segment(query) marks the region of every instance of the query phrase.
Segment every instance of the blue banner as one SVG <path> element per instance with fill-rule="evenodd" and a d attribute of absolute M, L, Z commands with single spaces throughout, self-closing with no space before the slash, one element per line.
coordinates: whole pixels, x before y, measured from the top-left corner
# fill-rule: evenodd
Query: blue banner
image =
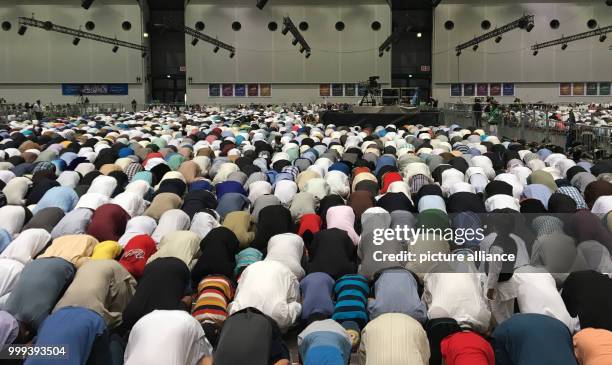
<path fill-rule="evenodd" d="M 62 84 L 62 95 L 67 96 L 92 95 L 128 95 L 128 91 L 129 89 L 128 84 Z"/>
<path fill-rule="evenodd" d="M 234 85 L 235 89 L 234 94 L 236 97 L 245 97 L 246 95 L 246 85 L 244 84 L 236 84 Z"/>
<path fill-rule="evenodd" d="M 503 86 L 503 96 L 514 96 L 515 91 L 514 88 L 514 84 L 512 83 L 504 83 Z"/>

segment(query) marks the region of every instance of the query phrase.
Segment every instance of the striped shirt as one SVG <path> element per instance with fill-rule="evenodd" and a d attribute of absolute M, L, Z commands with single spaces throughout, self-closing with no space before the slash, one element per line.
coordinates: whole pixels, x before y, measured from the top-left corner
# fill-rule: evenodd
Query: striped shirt
<path fill-rule="evenodd" d="M 367 279 L 363 275 L 350 274 L 343 276 L 337 280 L 334 289 L 334 293 L 336 300 L 332 319 L 340 323 L 348 321 L 355 321 L 362 329 L 368 321 L 367 305 L 367 301 L 370 291 Z"/>
<path fill-rule="evenodd" d="M 198 288 L 197 300 L 192 309 L 192 315 L 201 323 L 206 321 L 223 322 L 228 317 L 227 309 L 229 302 L 233 299 L 234 289 L 229 279 L 223 276 L 207 276 L 199 283 Z"/>

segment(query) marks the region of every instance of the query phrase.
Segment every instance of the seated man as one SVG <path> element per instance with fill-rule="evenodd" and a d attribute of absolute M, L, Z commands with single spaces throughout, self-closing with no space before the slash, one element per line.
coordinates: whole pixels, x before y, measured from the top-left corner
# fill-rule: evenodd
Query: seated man
<path fill-rule="evenodd" d="M 298 344 L 300 356 L 304 365 L 345 365 L 350 361 L 351 345 L 350 338 L 343 327 L 333 320 L 329 319 L 313 322 L 298 335 Z"/>
<path fill-rule="evenodd" d="M 320 272 L 316 272 L 308 275 L 300 282 L 301 291 L 303 299 L 302 305 L 301 320 L 307 324 L 311 323 L 315 320 L 319 320 L 331 317 L 334 309 L 333 294 L 334 279 L 326 273 Z"/>
<path fill-rule="evenodd" d="M 367 279 L 361 275 L 354 274 L 352 275 L 345 275 L 338 280 L 334 287 L 334 294 L 336 301 L 332 318 L 346 328 L 351 338 L 351 342 L 353 347 L 358 345 L 360 338 L 360 331 L 368 323 L 367 301 L 370 291 Z"/>
<path fill-rule="evenodd" d="M 231 315 L 224 323 L 215 353 L 214 365 L 237 365 L 241 364 L 258 365 L 289 365 L 290 354 L 287 348 L 283 342 L 279 328 L 274 320 L 255 308 L 246 308 Z"/>
<path fill-rule="evenodd" d="M 359 352 L 360 364 L 367 365 L 402 365 L 406 364 L 415 365 L 427 365 L 430 357 L 430 351 L 426 333 L 421 324 L 410 316 L 399 313 L 388 313 L 380 316 L 373 320 L 363 329 Z"/>
<path fill-rule="evenodd" d="M 609 309 L 612 308 L 612 280 L 609 276 L 593 271 L 584 271 L 574 272 L 570 274 L 564 283 L 563 290 L 561 296 L 570 315 L 573 316 L 578 316 L 581 328 L 585 328 L 589 327 L 606 329 L 612 332 L 612 314 Z"/>
<path fill-rule="evenodd" d="M 539 314 L 515 314 L 509 319 L 499 325 L 492 334 L 495 352 L 496 365 L 519 365 L 526 364 L 549 365 L 577 365 L 573 352 L 573 346 L 569 329 L 560 321 L 551 317 Z"/>
<path fill-rule="evenodd" d="M 212 365 L 212 347 L 205 336 L 204 331 L 198 321 L 184 311 L 176 310 L 156 310 L 141 318 L 134 326 L 130 334 L 124 357 L 125 365 L 156 364 L 179 365 Z"/>

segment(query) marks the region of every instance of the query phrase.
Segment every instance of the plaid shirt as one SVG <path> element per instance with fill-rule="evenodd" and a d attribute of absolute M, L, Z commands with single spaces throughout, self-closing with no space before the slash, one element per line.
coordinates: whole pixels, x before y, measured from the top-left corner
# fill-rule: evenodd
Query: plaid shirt
<path fill-rule="evenodd" d="M 585 201 L 583 197 L 578 190 L 578 189 L 572 186 L 562 186 L 564 187 L 559 187 L 558 191 L 561 193 L 570 197 L 576 202 L 577 208 L 578 210 L 583 209 L 588 209 L 588 206 Z"/>

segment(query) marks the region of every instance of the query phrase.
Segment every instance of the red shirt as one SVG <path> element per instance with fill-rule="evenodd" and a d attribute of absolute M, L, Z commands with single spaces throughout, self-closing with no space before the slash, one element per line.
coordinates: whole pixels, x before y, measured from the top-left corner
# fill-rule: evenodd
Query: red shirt
<path fill-rule="evenodd" d="M 441 352 L 445 365 L 495 365 L 494 352 L 491 345 L 483 338 L 479 335 L 473 332 L 458 332 L 443 339 L 441 343 Z"/>

